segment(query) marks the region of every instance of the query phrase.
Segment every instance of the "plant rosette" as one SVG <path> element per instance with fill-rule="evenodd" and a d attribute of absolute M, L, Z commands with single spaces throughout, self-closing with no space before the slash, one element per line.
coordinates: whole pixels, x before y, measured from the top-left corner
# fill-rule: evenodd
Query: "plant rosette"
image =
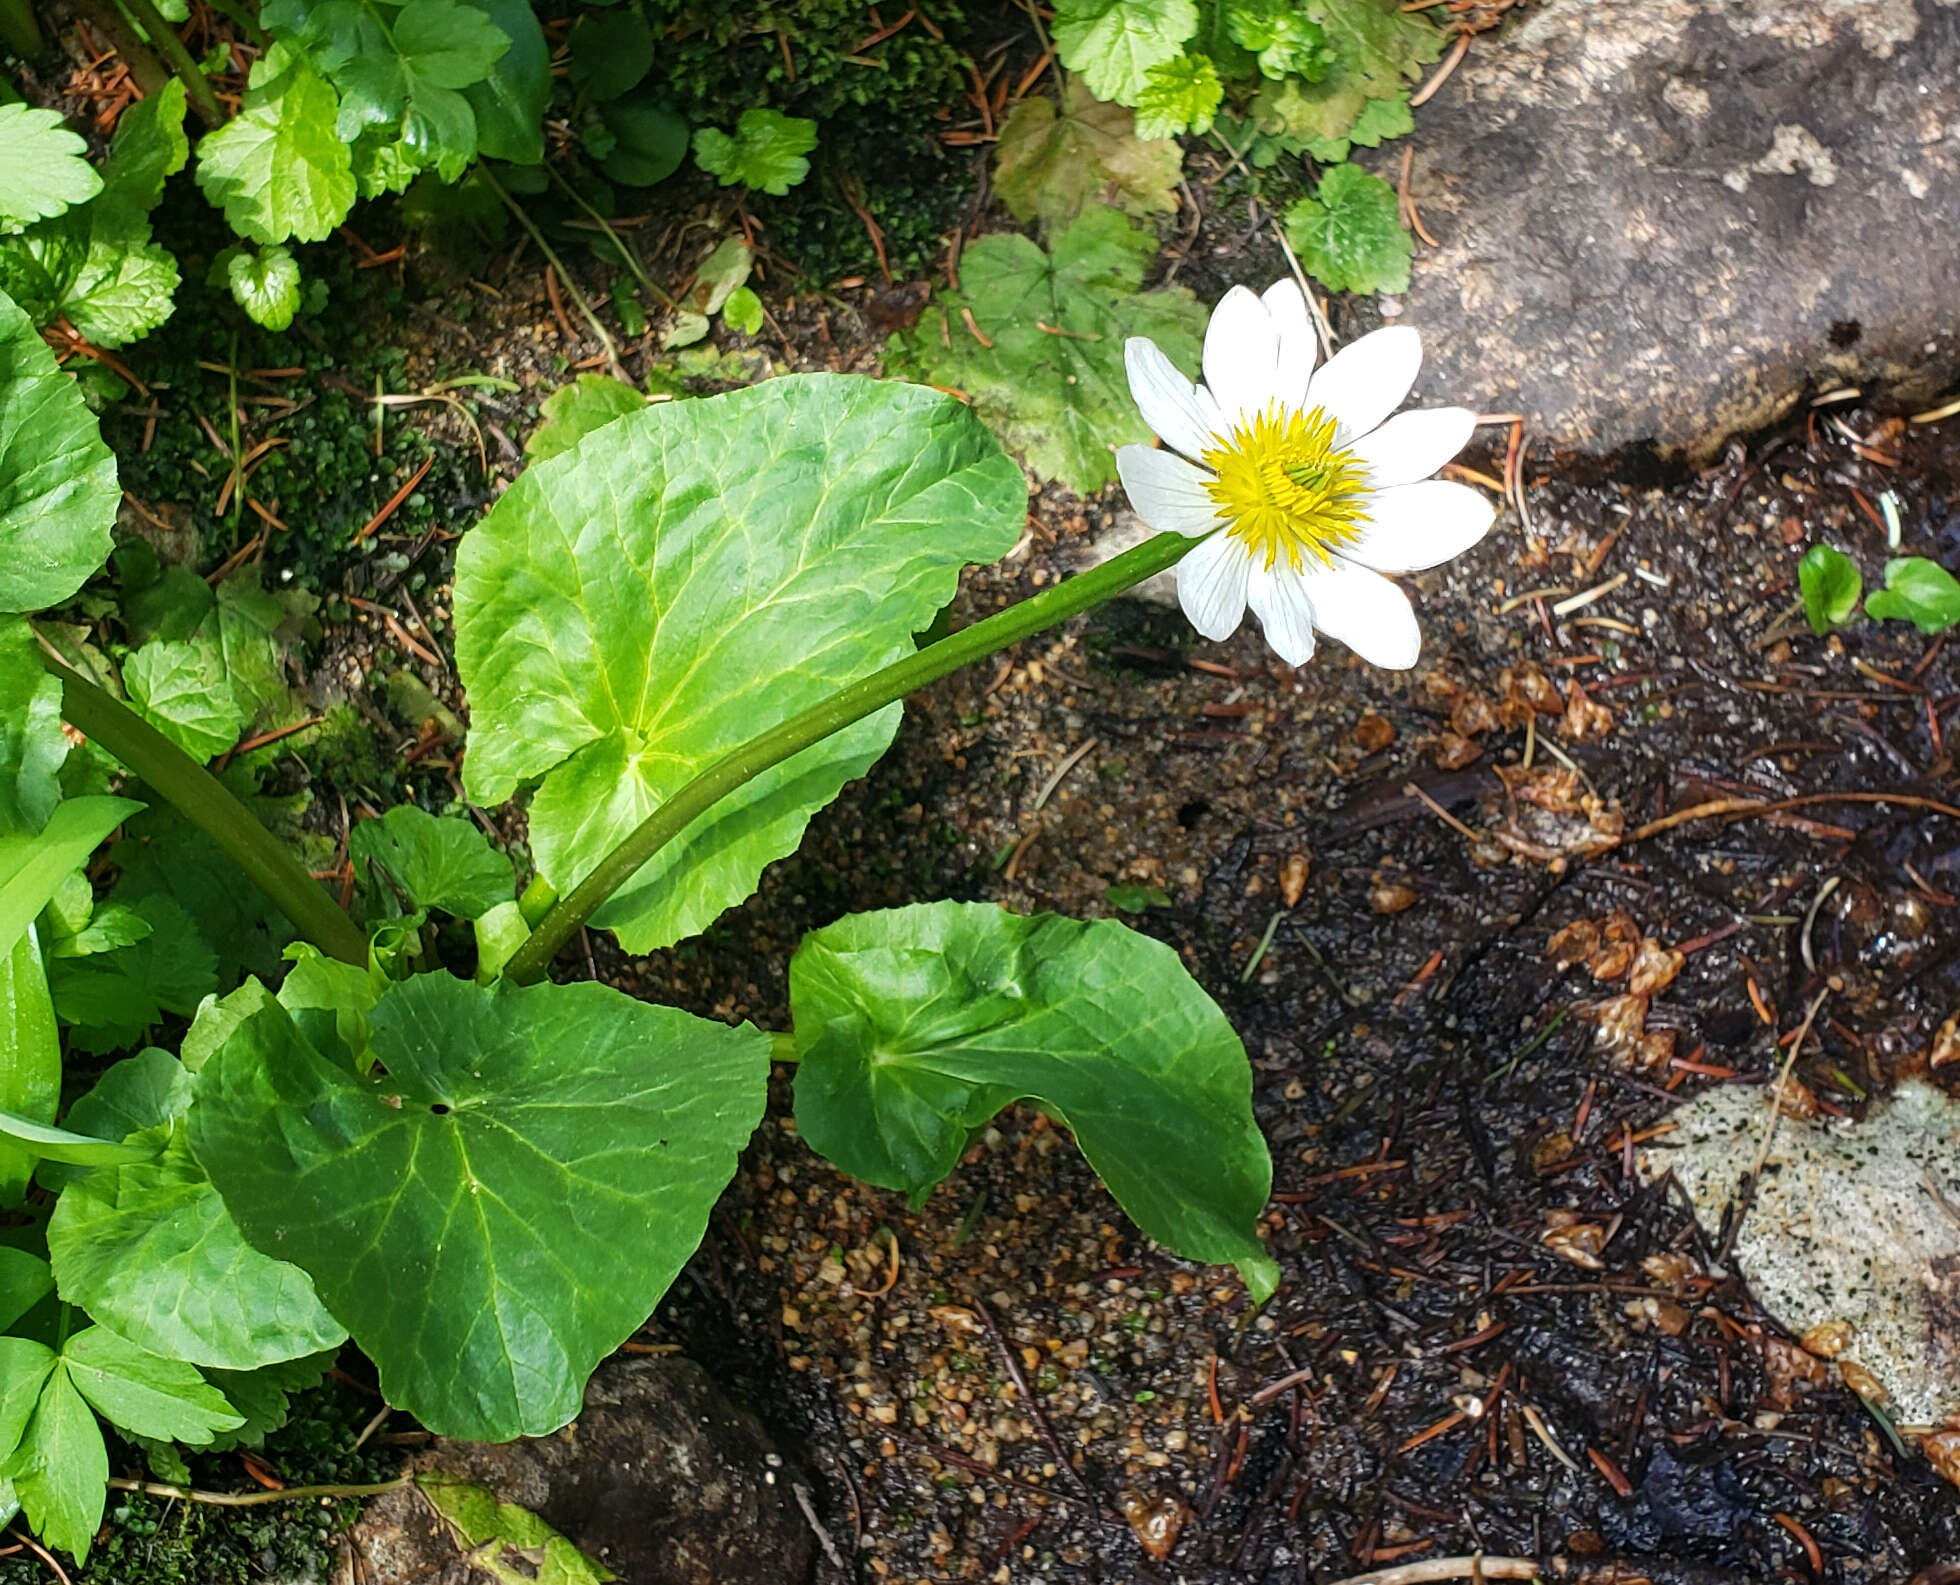
<path fill-rule="evenodd" d="M 1312 659 L 1318 629 L 1383 669 L 1408 669 L 1419 657 L 1422 635 L 1409 599 L 1386 575 L 1435 567 L 1478 544 L 1495 520 L 1491 502 L 1468 486 L 1431 477 L 1469 441 L 1477 416 L 1462 407 L 1420 409 L 1390 416 L 1408 395 L 1421 363 L 1420 336 L 1410 327 L 1389 327 L 1365 335 L 1316 368 L 1316 341 L 1301 288 L 1288 279 L 1259 295 L 1240 285 L 1228 292 L 1208 323 L 1203 352 L 1203 382 L 1193 385 L 1147 337 L 1128 340 L 1126 357 L 1131 392 L 1144 418 L 1170 449 L 1130 445 L 1117 451 L 1117 469 L 1134 508 L 1149 527 L 1199 538 L 1175 574 L 1180 604 L 1197 631 L 1215 641 L 1231 636 L 1251 608 L 1276 654 L 1293 666 Z"/>

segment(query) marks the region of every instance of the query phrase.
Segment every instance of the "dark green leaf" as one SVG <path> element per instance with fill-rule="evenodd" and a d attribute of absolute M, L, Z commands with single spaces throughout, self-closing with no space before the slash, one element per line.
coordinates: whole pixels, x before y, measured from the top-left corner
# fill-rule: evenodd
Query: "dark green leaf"
<path fill-rule="evenodd" d="M 8 1246 L 0 1246 L 0 1331 L 5 1331 L 54 1290 L 54 1279 L 48 1262 L 26 1251 Z M 0 1409 L 0 1458 L 10 1451 L 18 1439 L 18 1427 L 13 1427 L 10 1441 L 8 1416 Z"/>
<path fill-rule="evenodd" d="M 644 17 L 635 7 L 597 15 L 587 14 L 576 23 L 569 37 L 571 79 L 594 102 L 613 99 L 638 85 L 650 69 L 654 53 L 653 35 Z"/>
<path fill-rule="evenodd" d="M 208 1369 L 204 1374 L 244 1419 L 242 1426 L 216 1434 L 207 1451 L 218 1453 L 238 1447 L 261 1447 L 267 1435 L 285 1425 L 289 1417 L 292 1397 L 318 1387 L 334 1364 L 339 1350 L 335 1347 L 316 1354 L 272 1364 L 247 1372 Z"/>
<path fill-rule="evenodd" d="M 1414 245 L 1401 223 L 1396 190 L 1386 181 L 1351 165 L 1338 165 L 1323 176 L 1315 196 L 1298 199 L 1285 213 L 1285 231 L 1308 273 L 1334 291 L 1399 292 L 1407 290 Z"/>
<path fill-rule="evenodd" d="M 369 917 L 388 917 L 418 908 L 436 909 L 470 920 L 515 897 L 515 883 L 510 861 L 492 847 L 482 832 L 465 816 L 438 818 L 413 805 L 397 805 L 378 820 L 363 821 L 355 827 L 348 846 L 357 879 L 376 906 L 369 909 Z M 406 911 L 394 888 L 407 894 Z"/>
<path fill-rule="evenodd" d="M 1946 631 L 1960 621 L 1960 583 L 1941 564 L 1923 557 L 1892 558 L 1885 566 L 1885 588 L 1865 598 L 1866 613 L 1879 620 L 1910 620 L 1923 633 L 1932 634 Z"/>
<path fill-rule="evenodd" d="M 511 42 L 486 79 L 463 90 L 475 116 L 477 149 L 482 156 L 523 166 L 539 164 L 544 152 L 541 124 L 551 91 L 549 49 L 529 0 L 478 0 L 480 8 Z"/>
<path fill-rule="evenodd" d="M 182 1123 L 166 1122 L 131 1137 L 131 1144 L 159 1148 L 153 1160 L 81 1173 L 63 1189 L 47 1229 L 49 1253 L 64 1298 L 132 1342 L 158 1355 L 199 1365 L 243 1371 L 338 1345 L 346 1332 L 323 1308 L 305 1271 L 250 1247 L 190 1149 Z"/>
<path fill-rule="evenodd" d="M 601 160 L 601 169 L 608 178 L 625 186 L 648 187 L 666 179 L 681 165 L 689 148 L 689 130 L 686 122 L 665 102 L 643 89 L 600 106 L 601 121 L 615 142 Z"/>
<path fill-rule="evenodd" d="M 189 1016 L 203 998 L 218 988 L 217 960 L 192 917 L 170 897 L 150 892 L 128 903 L 153 926 L 149 934 L 133 944 L 93 957 L 56 959 L 50 964 L 50 983 L 58 1015 L 71 1029 L 71 1044 L 102 1054 L 135 1046 L 167 1011 Z"/>
<path fill-rule="evenodd" d="M 371 1014 L 374 1053 L 386 1079 L 365 1081 L 307 1046 L 281 1008 L 265 1007 L 245 1021 L 203 1069 L 190 1122 L 194 1147 L 251 1243 L 304 1266 L 326 1304 L 378 1366 L 383 1394 L 439 1434 L 493 1440 L 552 1431 L 576 1414 L 587 1373 L 646 1317 L 698 1242 L 708 1213 L 761 1113 L 770 1040 L 635 1000 L 595 983 L 485 989 L 432 972 L 390 987 Z"/>
<path fill-rule="evenodd" d="M 1849 622 L 1855 612 L 1863 587 L 1861 574 L 1849 557 L 1830 545 L 1821 543 L 1811 547 L 1799 563 L 1799 584 L 1806 617 L 1814 633 L 1822 636 Z"/>
<path fill-rule="evenodd" d="M 393 42 L 404 58 L 410 78 L 441 89 L 460 90 L 486 80 L 497 61 L 511 48 L 511 40 L 482 9 L 458 0 L 409 0 L 395 18 L 392 29 Z"/>
<path fill-rule="evenodd" d="M 0 612 L 34 612 L 66 600 L 107 560 L 121 497 L 116 466 L 72 377 L 62 371 L 30 321 L 10 299 L 0 295 Z"/>
<path fill-rule="evenodd" d="M 458 663 L 473 707 L 466 785 L 476 803 L 497 805 L 527 779 L 545 777 L 530 811 L 530 837 L 541 874 L 563 895 L 651 810 L 722 754 L 902 656 L 954 593 L 961 565 L 1002 556 L 1022 532 L 1027 487 L 1019 471 L 960 403 L 915 387 L 845 376 L 797 374 L 715 398 L 654 405 L 596 430 L 574 452 L 527 470 L 461 546 L 456 583 Z M 595 917 L 640 952 L 692 935 L 753 891 L 764 865 L 794 850 L 811 815 L 883 753 L 899 720 L 896 707 L 861 721 L 745 785 L 661 852 Z"/>
<path fill-rule="evenodd" d="M 1279 1274 L 1256 1235 L 1271 1187 L 1270 1159 L 1251 1112 L 1251 1072 L 1242 1046 L 1225 1017 L 1189 976 L 1174 950 L 1113 921 L 1079 922 L 1052 915 L 1021 918 L 989 904 L 943 903 L 854 916 L 805 937 L 791 964 L 790 996 L 797 1043 L 796 1119 L 805 1141 L 845 1171 L 865 1181 L 922 1196 L 955 1166 L 975 1130 L 1013 1099 L 1032 1098 L 1072 1129 L 1084 1154 L 1127 1213 L 1148 1235 L 1187 1258 L 1238 1266 L 1257 1302 L 1272 1294 Z"/>
<path fill-rule="evenodd" d="M 1022 235 L 998 234 L 981 238 L 962 252 L 959 292 L 940 292 L 914 329 L 894 336 L 887 359 L 893 371 L 967 393 L 977 414 L 1043 478 L 1059 479 L 1080 494 L 1091 494 L 1115 479 L 1114 449 L 1125 442 L 1147 443 L 1154 439 L 1131 398 L 1124 370 L 1124 342 L 1129 336 L 1147 336 L 1184 369 L 1196 368 L 1206 313 L 1189 292 L 1179 287 L 1139 293 L 1144 270 L 1157 253 L 1156 236 L 1108 208 L 1090 208 L 1054 242 L 1050 254 Z M 969 311 L 980 337 L 965 327 Z"/>

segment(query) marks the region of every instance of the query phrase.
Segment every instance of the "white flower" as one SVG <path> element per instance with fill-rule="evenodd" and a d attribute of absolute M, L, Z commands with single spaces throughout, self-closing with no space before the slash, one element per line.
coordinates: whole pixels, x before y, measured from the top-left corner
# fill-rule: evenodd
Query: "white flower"
<path fill-rule="evenodd" d="M 1209 324 L 1203 352 L 1203 383 L 1194 387 L 1151 340 L 1133 337 L 1125 347 L 1130 386 L 1143 416 L 1170 449 L 1128 445 L 1117 452 L 1118 472 L 1136 512 L 1153 528 L 1206 537 L 1177 564 L 1179 602 L 1198 632 L 1217 641 L 1236 631 L 1249 604 L 1277 655 L 1296 666 L 1312 657 L 1317 628 L 1379 667 L 1405 669 L 1417 661 L 1422 637 L 1408 599 L 1384 573 L 1416 571 L 1446 562 L 1476 544 L 1492 525 L 1494 507 L 1470 487 L 1431 478 L 1471 437 L 1476 415 L 1464 407 L 1414 410 L 1389 418 L 1413 385 L 1421 357 L 1419 336 L 1409 327 L 1382 328 L 1346 346 L 1315 371 L 1315 337 L 1300 288 L 1288 279 L 1260 296 L 1240 285 L 1224 296 Z"/>

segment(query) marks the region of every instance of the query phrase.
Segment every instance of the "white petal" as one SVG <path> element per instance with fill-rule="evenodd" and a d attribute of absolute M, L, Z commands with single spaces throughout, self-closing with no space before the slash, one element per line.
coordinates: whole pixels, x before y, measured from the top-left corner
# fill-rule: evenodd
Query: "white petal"
<path fill-rule="evenodd" d="M 1408 598 L 1389 580 L 1362 567 L 1338 561 L 1332 570 L 1305 574 L 1305 592 L 1312 605 L 1319 630 L 1349 647 L 1370 664 L 1395 671 L 1412 667 L 1420 654 L 1421 634 Z"/>
<path fill-rule="evenodd" d="M 1290 666 L 1306 665 L 1314 653 L 1314 611 L 1301 574 L 1282 561 L 1270 569 L 1254 565 L 1248 581 L 1248 605 L 1258 618 L 1268 645 Z"/>
<path fill-rule="evenodd" d="M 1279 342 L 1274 393 L 1288 410 L 1303 408 L 1310 377 L 1317 359 L 1318 343 L 1304 295 L 1296 281 L 1289 279 L 1277 283 L 1263 294 L 1263 300 L 1278 332 Z"/>
<path fill-rule="evenodd" d="M 1219 525 L 1213 501 L 1204 486 L 1211 475 L 1173 452 L 1128 444 L 1117 450 L 1115 461 L 1123 487 L 1135 512 L 1150 528 L 1194 536 L 1208 532 Z"/>
<path fill-rule="evenodd" d="M 1338 420 L 1336 444 L 1344 446 L 1376 428 L 1406 398 L 1421 364 L 1420 336 L 1411 326 L 1391 326 L 1376 330 L 1341 349 L 1313 376 L 1308 393 L 1308 405 L 1321 407 Z"/>
<path fill-rule="evenodd" d="M 1383 490 L 1370 499 L 1367 509 L 1371 519 L 1355 542 L 1342 547 L 1339 554 L 1360 565 L 1381 572 L 1410 572 L 1436 566 L 1463 553 L 1482 539 L 1494 521 L 1495 507 L 1485 495 L 1470 486 L 1439 480 L 1427 480 Z"/>
<path fill-rule="evenodd" d="M 1209 322 L 1204 343 L 1203 364 L 1205 383 L 1228 423 L 1235 424 L 1265 409 L 1276 396 L 1276 375 L 1279 353 L 1279 335 L 1263 299 L 1244 286 L 1234 286 L 1219 303 Z"/>
<path fill-rule="evenodd" d="M 1251 558 L 1243 545 L 1228 534 L 1220 533 L 1198 543 L 1175 567 L 1179 602 L 1194 627 L 1207 639 L 1220 640 L 1230 636 L 1241 623 L 1245 611 Z"/>
<path fill-rule="evenodd" d="M 1216 406 L 1177 370 L 1164 353 L 1150 339 L 1138 337 L 1126 342 L 1125 354 L 1131 392 L 1145 421 L 1165 442 L 1195 461 L 1215 445 Z"/>
<path fill-rule="evenodd" d="M 1354 455 L 1370 467 L 1373 485 L 1381 489 L 1429 478 L 1462 450 L 1476 427 L 1476 413 L 1464 407 L 1413 410 L 1395 415 L 1377 429 L 1356 439 L 1350 448 Z"/>

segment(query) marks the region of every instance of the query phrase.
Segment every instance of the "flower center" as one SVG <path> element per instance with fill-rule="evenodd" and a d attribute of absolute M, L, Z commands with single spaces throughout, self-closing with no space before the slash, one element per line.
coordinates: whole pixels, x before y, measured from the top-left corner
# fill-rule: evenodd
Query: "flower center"
<path fill-rule="evenodd" d="M 1206 452 L 1200 460 L 1214 475 L 1205 486 L 1228 531 L 1270 570 L 1283 555 L 1291 571 L 1300 571 L 1309 555 L 1331 566 L 1335 550 L 1356 540 L 1368 520 L 1366 466 L 1349 451 L 1335 449 L 1336 420 L 1321 408 L 1283 413 L 1276 403 L 1236 427 L 1229 440 Z"/>

